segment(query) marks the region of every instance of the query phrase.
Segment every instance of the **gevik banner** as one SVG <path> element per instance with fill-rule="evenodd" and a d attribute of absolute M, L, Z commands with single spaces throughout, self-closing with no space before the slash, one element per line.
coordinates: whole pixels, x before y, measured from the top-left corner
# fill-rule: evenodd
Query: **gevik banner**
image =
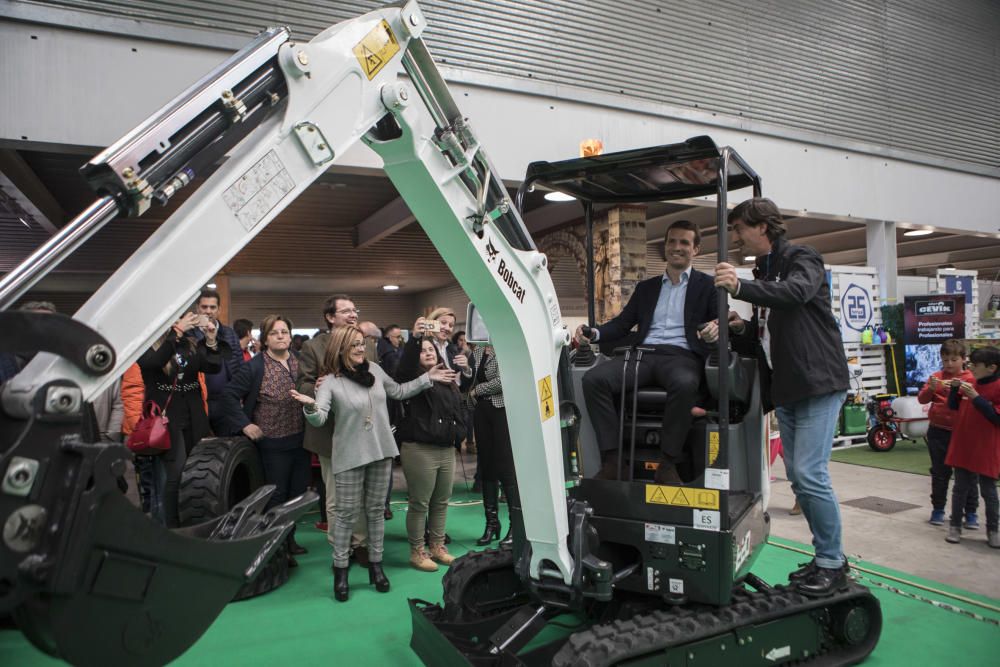
<path fill-rule="evenodd" d="M 907 296 L 904 301 L 905 384 L 907 393 L 915 395 L 931 373 L 940 369 L 940 344 L 949 339 L 956 338 L 961 339 L 965 337 L 965 296 L 960 294 Z"/>

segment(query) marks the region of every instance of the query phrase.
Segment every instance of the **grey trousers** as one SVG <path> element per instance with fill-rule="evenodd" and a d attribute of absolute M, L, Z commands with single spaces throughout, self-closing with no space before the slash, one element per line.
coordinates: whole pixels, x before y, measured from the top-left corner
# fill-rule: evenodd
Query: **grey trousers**
<path fill-rule="evenodd" d="M 453 447 L 403 442 L 400 448 L 403 469 L 407 483 L 409 501 L 406 523 L 409 544 L 415 549 L 424 548 L 424 534 L 426 525 L 432 545 L 443 545 L 448 504 L 452 493 L 455 463 L 455 452 Z"/>
<path fill-rule="evenodd" d="M 326 492 L 326 514 L 328 522 L 327 539 L 332 548 L 334 541 L 333 534 L 334 518 L 336 507 L 336 494 L 334 476 L 332 472 L 332 458 L 317 454 L 320 466 L 323 481 Z M 367 546 L 367 522 L 363 514 L 359 514 L 358 518 L 354 526 L 351 541 L 351 547 L 362 546 Z"/>
<path fill-rule="evenodd" d="M 369 558 L 371 562 L 381 562 L 383 553 L 385 499 L 392 468 L 392 458 L 387 458 L 335 474 L 334 479 L 337 499 L 333 524 L 333 562 L 335 567 L 342 568 L 348 567 L 353 526 L 360 515 L 367 518 Z"/>

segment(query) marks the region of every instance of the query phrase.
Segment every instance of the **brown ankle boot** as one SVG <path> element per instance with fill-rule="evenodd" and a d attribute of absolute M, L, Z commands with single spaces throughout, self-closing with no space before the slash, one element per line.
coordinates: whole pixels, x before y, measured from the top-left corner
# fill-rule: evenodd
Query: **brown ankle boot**
<path fill-rule="evenodd" d="M 431 545 L 429 550 L 430 556 L 433 560 L 443 565 L 451 565 L 456 558 L 450 554 L 444 544 L 441 544 Z"/>
<path fill-rule="evenodd" d="M 424 572 L 434 572 L 439 569 L 437 564 L 431 559 L 426 551 L 422 548 L 417 548 L 411 547 L 411 549 L 409 561 L 414 568 Z"/>

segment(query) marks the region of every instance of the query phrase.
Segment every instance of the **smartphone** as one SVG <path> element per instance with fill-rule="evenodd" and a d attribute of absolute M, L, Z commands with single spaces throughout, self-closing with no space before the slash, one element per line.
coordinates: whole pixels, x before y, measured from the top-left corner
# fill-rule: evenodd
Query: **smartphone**
<path fill-rule="evenodd" d="M 440 322 L 436 320 L 425 320 L 423 327 L 425 332 L 440 332 L 441 328 Z"/>

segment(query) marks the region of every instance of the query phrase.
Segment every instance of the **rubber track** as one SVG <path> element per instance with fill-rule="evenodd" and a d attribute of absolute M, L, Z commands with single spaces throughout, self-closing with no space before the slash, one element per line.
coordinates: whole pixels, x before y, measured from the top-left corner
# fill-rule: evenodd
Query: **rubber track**
<path fill-rule="evenodd" d="M 218 490 L 226 491 L 222 486 L 222 476 L 231 443 L 224 440 L 203 440 L 193 450 L 185 463 L 179 493 L 179 516 L 181 525 L 194 525 L 221 516 L 225 499 L 218 496 Z"/>
<path fill-rule="evenodd" d="M 640 657 L 696 642 L 741 628 L 799 614 L 803 612 L 830 607 L 870 595 L 867 589 L 855 584 L 849 590 L 828 598 L 816 599 L 806 597 L 787 587 L 777 587 L 770 591 L 739 591 L 730 605 L 721 608 L 662 610 L 598 626 L 573 634 L 553 659 L 553 667 L 607 667 L 628 659 Z M 781 664 L 847 665 L 862 660 L 875 647 L 852 647 L 852 651 L 861 655 L 842 655 L 832 646 L 829 628 L 824 628 L 825 644 L 822 652 L 806 659 L 787 661 Z"/>

